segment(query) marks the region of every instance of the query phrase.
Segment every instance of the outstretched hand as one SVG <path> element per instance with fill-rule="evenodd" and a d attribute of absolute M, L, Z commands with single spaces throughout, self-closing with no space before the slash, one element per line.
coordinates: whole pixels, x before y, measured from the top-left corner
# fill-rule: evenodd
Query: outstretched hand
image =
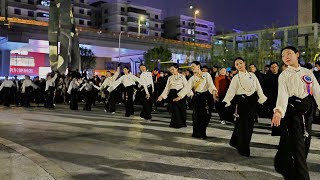
<path fill-rule="evenodd" d="M 276 111 L 276 113 L 275 111 L 272 118 L 271 127 L 273 126 L 277 126 L 276 127 L 280 126 L 281 119 L 281 115 L 280 112 Z"/>

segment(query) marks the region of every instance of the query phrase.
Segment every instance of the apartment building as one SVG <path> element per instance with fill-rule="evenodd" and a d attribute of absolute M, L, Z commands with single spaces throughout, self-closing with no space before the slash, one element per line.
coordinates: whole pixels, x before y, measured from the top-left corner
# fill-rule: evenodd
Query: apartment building
<path fill-rule="evenodd" d="M 211 37 L 216 34 L 215 33 L 215 27 L 214 22 L 207 21 L 202 19 L 196 18 L 196 23 L 194 27 L 194 17 L 191 17 L 183 15 L 178 15 L 180 16 L 174 16 L 168 17 L 164 19 L 164 37 L 167 38 L 174 39 L 182 41 L 202 43 L 209 44 L 211 43 Z M 195 33 L 194 35 L 194 31 L 195 29 Z M 195 41 L 194 39 L 195 36 Z"/>
<path fill-rule="evenodd" d="M 129 1 L 123 0 L 117 0 L 111 1 L 102 1 L 90 4 L 95 7 L 95 14 L 93 18 L 95 20 L 94 25 L 108 31 L 113 32 L 119 32 L 121 31 L 133 34 L 138 34 L 139 28 L 140 24 L 140 34 L 152 36 L 161 37 L 164 31 L 162 27 L 163 27 L 162 14 L 162 10 L 146 6 L 138 5 L 134 4 Z"/>
<path fill-rule="evenodd" d="M 49 14 L 50 0 L 1 0 L 1 16 L 5 17 L 7 12 L 7 14 L 8 18 L 13 17 L 15 17 L 25 19 L 45 21 L 49 21 Z M 89 4 L 88 5 L 88 0 L 72 0 L 72 3 L 74 15 L 76 23 L 77 24 L 83 26 L 91 26 L 91 8 Z"/>

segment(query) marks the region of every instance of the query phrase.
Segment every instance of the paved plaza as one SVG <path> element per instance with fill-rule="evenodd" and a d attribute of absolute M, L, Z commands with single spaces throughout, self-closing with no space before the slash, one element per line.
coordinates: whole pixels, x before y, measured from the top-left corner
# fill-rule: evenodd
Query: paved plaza
<path fill-rule="evenodd" d="M 255 127 L 251 145 L 251 158 L 239 156 L 237 151 L 229 146 L 229 141 L 233 128 L 232 124 L 221 125 L 216 113 L 211 120 L 207 131 L 208 139 L 204 140 L 191 138 L 192 130 L 191 111 L 188 112 L 188 128 L 174 129 L 168 127 L 170 120 L 170 115 L 164 111 L 153 113 L 153 121 L 143 121 L 138 116 L 140 107 L 136 107 L 136 116 L 130 117 L 124 117 L 124 112 L 121 106 L 116 114 L 105 113 L 101 105 L 97 105 L 91 112 L 77 111 L 70 111 L 66 105 L 58 105 L 55 109 L 50 110 L 39 107 L 30 108 L 14 107 L 8 108 L 0 107 L 0 176 L 2 180 L 47 179 L 78 179 L 82 180 L 105 179 L 205 179 L 220 180 L 224 179 L 237 180 L 245 179 L 252 180 L 259 180 L 282 179 L 280 175 L 276 173 L 273 167 L 273 158 L 275 154 L 279 137 L 270 137 L 270 120 L 261 118 Z M 315 180 L 320 178 L 320 125 L 314 125 L 313 137 L 308 162 L 311 178 Z"/>

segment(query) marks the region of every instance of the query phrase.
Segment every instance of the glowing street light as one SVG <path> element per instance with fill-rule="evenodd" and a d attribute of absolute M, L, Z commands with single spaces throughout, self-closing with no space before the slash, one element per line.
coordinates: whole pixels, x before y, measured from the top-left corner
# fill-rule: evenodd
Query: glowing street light
<path fill-rule="evenodd" d="M 141 26 L 141 21 L 144 21 L 145 19 L 145 17 L 144 16 L 140 16 L 138 20 L 138 36 L 140 36 L 141 28 L 142 24 Z"/>
<path fill-rule="evenodd" d="M 196 42 L 196 21 L 197 15 L 201 12 L 199 10 L 195 10 L 194 13 L 194 33 L 193 31 L 194 35 L 194 45 Z"/>

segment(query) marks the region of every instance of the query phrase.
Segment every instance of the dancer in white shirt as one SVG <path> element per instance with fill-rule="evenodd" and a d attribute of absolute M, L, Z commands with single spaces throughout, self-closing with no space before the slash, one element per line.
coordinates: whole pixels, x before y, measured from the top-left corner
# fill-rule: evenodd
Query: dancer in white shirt
<path fill-rule="evenodd" d="M 122 76 L 117 80 L 111 84 L 107 90 L 108 92 L 112 92 L 114 90 L 121 84 L 125 85 L 124 86 L 124 96 L 125 112 L 125 116 L 128 117 L 131 115 L 134 115 L 133 100 L 133 89 L 135 85 L 136 82 L 143 86 L 144 89 L 147 94 L 147 95 L 145 96 L 150 97 L 150 95 L 148 92 L 147 88 L 143 82 L 137 77 L 129 73 L 129 69 L 126 65 L 123 69 L 124 75 Z"/>
<path fill-rule="evenodd" d="M 238 71 L 238 73 L 233 77 L 225 97 L 222 101 L 226 103 L 226 106 L 230 106 L 232 101 L 236 104 L 235 115 L 235 127 L 230 141 L 230 145 L 236 148 L 241 155 L 246 156 L 250 156 L 250 143 L 253 131 L 254 123 L 254 118 L 256 114 L 257 102 L 262 104 L 268 99 L 263 93 L 261 86 L 257 78 L 254 73 L 248 72 L 246 69 L 246 64 L 244 58 L 238 57 L 234 59 L 234 64 Z"/>
<path fill-rule="evenodd" d="M 186 103 L 186 97 L 181 100 L 176 102 L 173 102 L 173 100 L 182 89 L 187 86 L 187 82 L 186 77 L 179 73 L 179 68 L 178 64 L 175 63 L 170 66 L 170 72 L 172 75 L 168 78 L 166 86 L 164 90 L 160 96 L 158 97 L 158 101 L 162 101 L 163 99 L 167 99 L 170 104 L 171 114 L 171 121 L 169 127 L 177 128 L 186 127 L 187 127 L 186 120 L 186 108 L 187 110 Z"/>
<path fill-rule="evenodd" d="M 16 85 L 12 81 L 8 79 L 8 76 L 5 76 L 5 80 L 2 83 L 0 87 L 0 91 L 3 91 L 3 96 L 4 106 L 10 107 L 11 101 L 11 87 L 15 86 Z"/>
<path fill-rule="evenodd" d="M 47 75 L 46 85 L 45 90 L 46 95 L 45 108 L 54 108 L 54 104 L 53 100 L 54 102 L 55 86 L 55 81 L 58 76 L 58 73 L 54 73 L 56 74 L 52 77 L 51 73 Z"/>
<path fill-rule="evenodd" d="M 190 96 L 194 94 L 193 99 L 194 97 L 193 116 L 192 114 L 193 124 L 193 132 L 192 137 L 205 139 L 207 138 L 206 134 L 206 130 L 211 116 L 209 109 L 209 102 L 207 94 L 208 90 L 210 94 L 212 94 L 214 99 L 217 99 L 217 90 L 213 83 L 211 76 L 208 72 L 201 72 L 201 64 L 197 61 L 193 61 L 191 65 L 192 70 L 194 74 L 188 81 L 187 85 L 178 93 L 178 97 L 173 100 L 175 102 L 182 100 L 186 95 Z"/>
<path fill-rule="evenodd" d="M 154 84 L 151 72 L 148 72 L 146 66 L 143 64 L 141 64 L 140 67 L 141 72 L 140 79 L 145 86 L 147 87 L 147 91 L 144 91 L 144 88 L 141 88 L 141 98 L 142 110 L 140 114 L 140 117 L 145 119 L 146 120 L 151 120 L 152 118 L 151 114 L 152 110 L 152 96 L 149 96 L 153 94 L 154 90 Z"/>
<path fill-rule="evenodd" d="M 314 99 L 319 109 L 320 105 L 320 89 L 319 84 L 313 73 L 311 71 L 300 66 L 298 62 L 299 54 L 298 50 L 295 47 L 289 46 L 282 49 L 281 52 L 283 62 L 289 67 L 281 73 L 278 80 L 279 81 L 278 88 L 278 97 L 272 120 L 272 126 L 281 126 L 281 136 L 278 148 L 278 151 L 275 158 L 275 167 L 276 171 L 282 174 L 285 179 L 297 179 L 310 180 L 306 159 L 309 151 L 311 139 L 311 134 L 314 106 Z"/>

